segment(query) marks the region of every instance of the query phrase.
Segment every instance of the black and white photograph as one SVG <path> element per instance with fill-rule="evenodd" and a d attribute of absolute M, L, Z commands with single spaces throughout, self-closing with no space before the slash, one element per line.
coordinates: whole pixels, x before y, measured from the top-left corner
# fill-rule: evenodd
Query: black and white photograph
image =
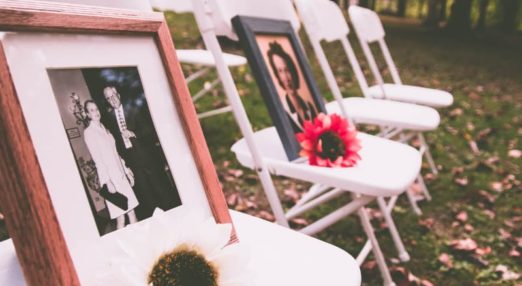
<path fill-rule="evenodd" d="M 65 131 L 68 137 L 93 215 L 101 236 L 150 217 L 157 210 L 167 211 L 181 205 L 179 194 L 153 123 L 137 67 L 107 67 L 105 68 L 49 69 L 48 73 L 52 87 L 60 112 Z"/>

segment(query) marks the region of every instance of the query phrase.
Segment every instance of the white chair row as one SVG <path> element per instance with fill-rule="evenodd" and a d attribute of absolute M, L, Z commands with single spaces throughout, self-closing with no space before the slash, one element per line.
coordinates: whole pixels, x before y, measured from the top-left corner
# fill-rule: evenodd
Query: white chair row
<path fill-rule="evenodd" d="M 236 41 L 237 37 L 231 23 L 231 19 L 238 15 L 287 20 L 297 31 L 299 22 L 291 2 L 278 0 L 262 1 L 220 0 L 193 0 L 195 15 L 206 46 L 214 55 L 220 77 L 232 107 L 234 115 L 244 137 L 231 148 L 241 163 L 257 171 L 270 204 L 278 223 L 288 226 L 288 219 L 296 216 L 322 203 L 344 194 L 352 195 L 352 201 L 301 230 L 309 234 L 316 233 L 355 211 L 359 214 L 364 229 L 369 238 L 371 247 L 365 247 L 357 259 L 360 264 L 372 249 L 378 263 L 385 285 L 394 285 L 385 260 L 375 236 L 365 206 L 375 199 L 383 213 L 398 251 L 401 259 L 408 260 L 409 256 L 405 250 L 384 198 L 398 195 L 404 192 L 417 177 L 420 169 L 421 156 L 418 151 L 406 145 L 362 133 L 357 134 L 363 145 L 361 153 L 362 160 L 356 167 L 344 169 L 329 169 L 312 166 L 302 163 L 288 161 L 280 140 L 273 140 L 278 136 L 274 128 L 268 128 L 254 133 L 240 99 L 231 74 L 224 62 L 221 49 L 216 36 L 226 36 Z M 270 174 L 275 174 L 319 184 L 325 187 L 316 187 L 311 190 L 312 194 L 305 195 L 307 201 L 299 203 L 299 207 L 285 214 L 272 181 Z M 391 106 L 404 110 L 408 108 L 430 108 L 413 105 L 409 107 L 394 102 Z M 407 124 L 414 124 L 415 120 L 406 120 Z M 342 110 L 345 104 L 341 104 L 338 108 Z M 434 115 L 438 124 L 438 114 Z M 379 101 L 380 105 L 388 103 Z M 377 120 L 370 116 L 371 120 Z"/>

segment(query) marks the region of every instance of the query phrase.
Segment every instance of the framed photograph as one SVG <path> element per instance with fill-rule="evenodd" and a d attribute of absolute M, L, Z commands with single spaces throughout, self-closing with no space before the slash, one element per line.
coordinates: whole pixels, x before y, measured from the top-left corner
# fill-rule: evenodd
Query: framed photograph
<path fill-rule="evenodd" d="M 0 204 L 28 285 L 86 285 L 93 274 L 110 269 L 111 250 L 121 241 L 129 238 L 129 228 L 139 225 L 145 226 L 155 219 L 155 212 L 163 212 L 167 218 L 174 220 L 187 211 L 200 213 L 202 217 L 214 217 L 218 223 L 231 223 L 230 214 L 175 52 L 168 28 L 162 14 L 35 1 L 0 0 L 0 153 L 0 177 L 3 183 L 0 192 Z"/>
<path fill-rule="evenodd" d="M 303 131 L 303 121 L 312 120 L 321 112 L 326 113 L 323 100 L 316 86 L 305 54 L 302 50 L 297 37 L 290 23 L 286 21 L 241 16 L 237 16 L 231 20 L 249 63 L 273 122 L 279 134 L 289 160 L 293 160 L 299 157 L 300 147 L 296 139 L 295 134 Z"/>

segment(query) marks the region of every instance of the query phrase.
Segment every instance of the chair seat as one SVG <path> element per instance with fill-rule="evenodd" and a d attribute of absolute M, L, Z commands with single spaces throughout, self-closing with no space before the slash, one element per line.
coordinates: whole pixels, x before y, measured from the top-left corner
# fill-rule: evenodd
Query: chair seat
<path fill-rule="evenodd" d="M 393 196 L 402 193 L 415 179 L 420 171 L 421 163 L 421 154 L 411 146 L 359 132 L 357 136 L 361 142 L 362 148 L 359 153 L 362 159 L 352 168 L 330 168 L 311 166 L 306 163 L 289 162 L 287 158 L 282 144 L 274 127 L 270 127 L 254 133 L 254 139 L 261 156 L 272 174 L 285 176 L 310 182 L 322 184 L 370 196 Z M 244 138 L 232 145 L 232 150 L 241 164 L 253 169 L 254 165 L 252 157 Z"/>
<path fill-rule="evenodd" d="M 240 241 L 250 252 L 250 268 L 256 269 L 251 285 L 329 285 L 358 286 L 361 282 L 361 274 L 357 263 L 351 255 L 341 249 L 311 237 L 252 216 L 231 210 L 232 219 Z"/>
<path fill-rule="evenodd" d="M 178 58 L 181 63 L 194 64 L 209 66 L 215 66 L 215 62 L 211 52 L 207 50 L 195 49 L 187 50 L 179 49 L 175 51 L 178 57 Z M 223 53 L 225 62 L 227 66 L 231 67 L 236 66 L 240 66 L 246 64 L 247 62 L 246 58 L 236 55 L 225 53 Z"/>
<path fill-rule="evenodd" d="M 438 126 L 440 122 L 440 117 L 438 112 L 434 109 L 430 107 L 387 100 L 355 97 L 343 98 L 343 103 L 348 114 L 347 115 L 357 123 L 368 124 L 372 124 L 382 126 L 388 126 L 415 131 L 428 131 L 435 130 Z M 325 105 L 328 113 L 334 113 L 341 114 L 339 105 L 335 100 Z"/>
<path fill-rule="evenodd" d="M 450 106 L 453 102 L 453 95 L 448 92 L 441 90 L 408 85 L 384 84 L 383 86 L 385 94 L 385 98 L 388 99 L 424 105 L 435 107 L 445 107 Z M 379 85 L 371 86 L 367 91 L 368 95 L 375 98 L 384 98 L 382 91 Z"/>
<path fill-rule="evenodd" d="M 11 239 L 0 242 L 0 285 L 11 285 L 13 286 L 26 285 L 16 254 L 12 241 Z"/>

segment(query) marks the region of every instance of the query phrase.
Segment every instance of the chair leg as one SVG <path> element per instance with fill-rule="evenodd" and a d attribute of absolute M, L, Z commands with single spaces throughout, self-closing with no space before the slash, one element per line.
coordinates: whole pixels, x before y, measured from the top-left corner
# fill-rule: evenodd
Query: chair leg
<path fill-rule="evenodd" d="M 418 137 L 421 142 L 422 146 L 424 147 L 424 151 L 423 154 L 426 158 L 433 174 L 436 175 L 438 175 L 438 170 L 431 154 L 429 146 L 426 141 L 422 133 L 418 133 Z"/>
<path fill-rule="evenodd" d="M 358 211 L 364 231 L 370 240 L 372 245 L 372 250 L 374 254 L 376 260 L 384 283 L 382 284 L 385 286 L 397 286 L 393 281 L 387 265 L 385 259 L 378 242 L 375 236 L 373 228 L 371 224 L 367 210 L 362 206 Z"/>
<path fill-rule="evenodd" d="M 403 243 L 390 212 L 387 211 L 387 205 L 383 197 L 378 197 L 377 202 L 382 213 L 385 221 L 388 227 L 389 231 L 398 253 L 401 261 L 406 262 L 410 260 L 410 256 L 406 250 Z"/>
<path fill-rule="evenodd" d="M 426 185 L 425 184 L 424 180 L 421 174 L 419 172 L 418 178 L 417 176 L 417 181 L 423 193 L 426 200 L 431 201 L 432 199 L 432 198 Z"/>
<path fill-rule="evenodd" d="M 417 201 L 413 192 L 410 187 L 406 192 L 407 197 L 412 208 L 415 214 L 420 215 L 422 215 L 422 211 L 419 207 L 417 203 Z"/>

